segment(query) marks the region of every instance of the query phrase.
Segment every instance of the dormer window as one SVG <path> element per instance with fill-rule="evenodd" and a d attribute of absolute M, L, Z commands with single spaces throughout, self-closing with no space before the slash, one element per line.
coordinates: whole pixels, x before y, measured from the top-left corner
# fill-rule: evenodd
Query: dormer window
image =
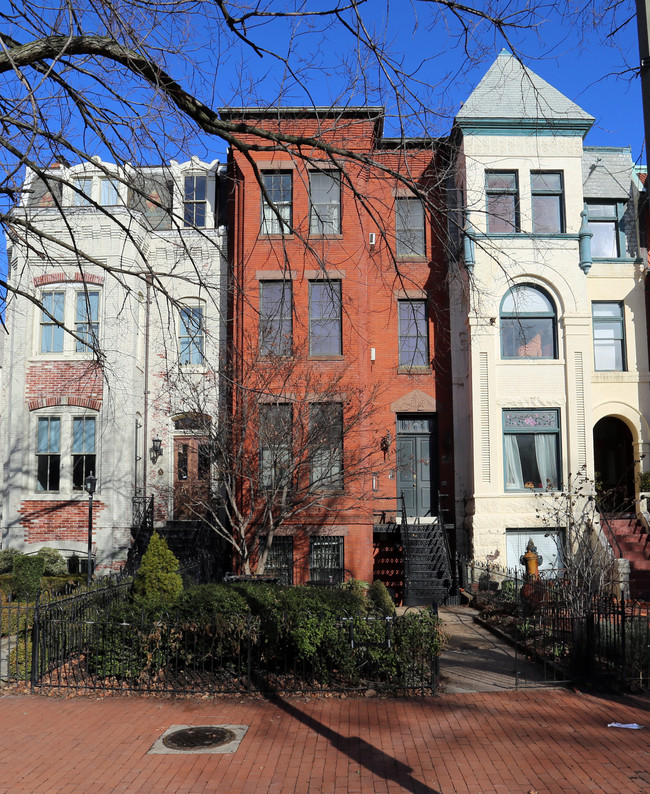
<path fill-rule="evenodd" d="M 203 175 L 193 175 L 191 176 L 186 176 L 184 182 L 184 223 L 185 227 L 194 227 L 203 228 L 206 224 L 206 206 L 207 178 Z"/>
<path fill-rule="evenodd" d="M 589 227 L 593 234 L 591 245 L 592 257 L 610 259 L 625 256 L 626 248 L 626 239 L 621 227 L 621 221 L 624 210 L 624 203 L 615 201 L 586 201 L 586 207 L 588 214 Z"/>

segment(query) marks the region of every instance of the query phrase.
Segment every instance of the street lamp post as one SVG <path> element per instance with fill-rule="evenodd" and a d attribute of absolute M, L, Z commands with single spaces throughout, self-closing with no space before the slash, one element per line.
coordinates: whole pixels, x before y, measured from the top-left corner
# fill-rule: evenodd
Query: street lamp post
<path fill-rule="evenodd" d="M 92 575 L 92 542 L 93 496 L 96 486 L 97 478 L 92 473 L 85 479 L 84 488 L 89 496 L 88 525 L 88 538 L 87 561 L 87 583 L 90 587 Z"/>

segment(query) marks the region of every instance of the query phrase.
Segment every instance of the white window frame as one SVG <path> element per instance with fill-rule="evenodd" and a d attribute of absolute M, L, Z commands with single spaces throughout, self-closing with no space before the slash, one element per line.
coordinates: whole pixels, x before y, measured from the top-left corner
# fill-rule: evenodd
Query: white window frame
<path fill-rule="evenodd" d="M 178 333 L 179 363 L 184 367 L 204 368 L 205 364 L 206 334 L 206 306 L 205 301 L 198 299 L 185 299 L 180 301 L 178 317 Z M 183 314 L 188 311 L 193 313 L 198 311 L 200 318 L 196 330 L 190 329 L 183 319 Z M 198 360 L 194 360 L 196 354 Z"/>

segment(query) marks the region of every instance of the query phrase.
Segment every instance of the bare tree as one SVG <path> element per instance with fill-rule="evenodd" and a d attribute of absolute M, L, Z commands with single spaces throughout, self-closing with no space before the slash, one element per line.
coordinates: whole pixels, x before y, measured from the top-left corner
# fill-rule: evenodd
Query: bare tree
<path fill-rule="evenodd" d="M 616 554 L 611 544 L 616 542 L 607 525 L 603 525 L 596 498 L 595 484 L 582 469 L 576 475 L 569 475 L 568 483 L 561 492 L 538 493 L 537 517 L 553 536 L 558 546 L 559 563 L 567 586 L 563 591 L 576 611 L 589 611 L 594 599 L 620 594 L 622 582 Z"/>
<path fill-rule="evenodd" d="M 396 134 L 434 136 L 448 129 L 446 88 L 460 76 L 431 60 L 411 68 L 391 42 L 392 5 L 369 0 L 332 0 L 332 5 L 315 7 L 307 0 L 272 0 L 252 6 L 243 2 L 183 1 L 171 4 L 157 0 L 58 0 L 44 5 L 36 0 L 10 0 L 0 12 L 1 145 L 0 220 L 13 246 L 24 246 L 33 256 L 48 259 L 63 250 L 82 267 L 88 263 L 127 283 L 126 275 L 148 282 L 161 294 L 167 294 L 159 275 L 138 267 L 117 268 L 92 256 L 69 234 L 48 233 L 31 212 L 15 212 L 16 205 L 28 203 L 23 192 L 26 168 L 42 179 L 55 207 L 65 215 L 60 189 L 81 190 L 64 172 L 47 168 L 53 163 L 91 163 L 97 156 L 114 165 L 106 176 L 129 185 L 136 202 L 153 198 L 135 178 L 131 164 L 157 163 L 227 145 L 243 151 L 289 149 L 300 158 L 329 157 L 344 174 L 349 163 L 376 168 L 412 187 L 414 194 L 432 203 L 431 193 L 403 172 L 394 174 L 384 162 L 339 145 L 320 134 L 291 135 L 220 117 L 219 105 L 285 104 L 297 96 L 302 104 L 317 105 L 323 92 L 317 86 L 331 73 L 338 75 L 328 103 L 382 103 L 390 108 Z M 398 13 L 412 15 L 413 28 L 448 29 L 447 49 L 460 48 L 470 65 L 488 54 L 498 40 L 516 51 L 520 36 L 538 25 L 542 18 L 535 6 L 487 2 L 479 9 L 446 0 L 414 0 Z M 2 285 L 9 293 L 38 304 L 40 299 L 13 273 Z M 187 228 L 187 219 L 155 197 L 175 228 Z M 236 85 L 220 77 L 237 71 Z"/>
<path fill-rule="evenodd" d="M 374 407 L 379 396 L 377 390 L 363 390 L 352 383 L 344 366 L 335 373 L 318 371 L 295 349 L 292 357 L 253 354 L 245 357 L 245 371 L 226 397 L 218 388 L 217 377 L 196 379 L 191 376 L 170 379 L 169 388 L 175 402 L 187 410 L 176 428 L 187 431 L 187 445 L 177 461 L 179 476 L 172 494 L 159 494 L 175 507 L 177 518 L 203 518 L 229 547 L 244 573 L 263 574 L 277 530 L 298 526 L 316 533 L 321 526 L 345 520 L 350 511 L 357 511 L 369 497 L 362 487 L 386 465 L 379 456 L 379 429 L 373 425 Z M 192 454 L 196 456 L 197 476 L 193 480 L 184 470 Z"/>

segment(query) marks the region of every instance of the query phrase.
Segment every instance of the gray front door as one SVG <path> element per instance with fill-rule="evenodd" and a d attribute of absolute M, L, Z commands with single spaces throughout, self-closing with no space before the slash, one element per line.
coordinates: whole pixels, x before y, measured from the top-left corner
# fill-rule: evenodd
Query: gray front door
<path fill-rule="evenodd" d="M 397 441 L 396 445 L 397 465 L 396 481 L 398 498 L 403 492 L 408 516 L 419 517 L 429 516 L 436 513 L 435 495 L 438 487 L 437 475 L 435 415 L 417 415 L 415 416 L 397 416 Z"/>

